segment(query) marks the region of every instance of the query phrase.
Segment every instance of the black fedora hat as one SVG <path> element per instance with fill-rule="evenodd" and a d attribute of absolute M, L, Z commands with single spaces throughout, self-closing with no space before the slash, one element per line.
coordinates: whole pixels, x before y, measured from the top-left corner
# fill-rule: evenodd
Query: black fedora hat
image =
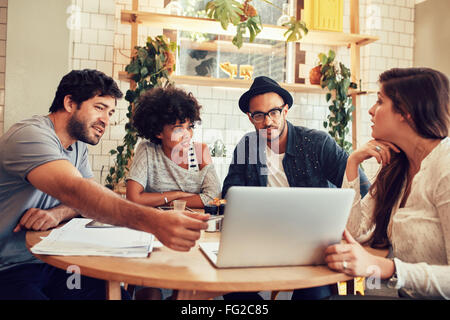
<path fill-rule="evenodd" d="M 254 79 L 254 81 L 249 90 L 242 95 L 239 100 L 239 108 L 245 113 L 249 112 L 249 103 L 251 98 L 258 95 L 270 92 L 274 92 L 280 95 L 289 108 L 292 107 L 293 99 L 290 93 L 286 90 L 281 87 L 277 82 L 270 78 L 265 76 L 259 76 Z"/>

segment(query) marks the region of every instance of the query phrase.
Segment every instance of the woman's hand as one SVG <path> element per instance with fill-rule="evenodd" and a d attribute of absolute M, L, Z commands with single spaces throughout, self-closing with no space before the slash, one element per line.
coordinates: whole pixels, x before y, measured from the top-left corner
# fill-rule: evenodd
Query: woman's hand
<path fill-rule="evenodd" d="M 384 165 L 389 164 L 391 159 L 391 150 L 399 154 L 400 150 L 395 145 L 389 142 L 380 140 L 371 140 L 356 150 L 348 157 L 346 169 L 346 175 L 348 181 L 352 181 L 358 177 L 358 168 L 362 162 L 373 157 L 375 157 L 378 163 L 382 163 Z"/>
<path fill-rule="evenodd" d="M 391 276 L 394 271 L 394 265 L 391 260 L 372 255 L 359 244 L 346 229 L 344 232 L 344 240 L 348 243 L 343 243 L 330 246 L 325 250 L 325 261 L 330 269 L 356 277 L 368 277 L 376 273 L 383 279 Z"/>
<path fill-rule="evenodd" d="M 376 158 L 377 162 L 385 165 L 390 163 L 391 155 L 391 150 L 399 154 L 400 150 L 399 148 L 390 142 L 379 140 L 371 140 L 353 152 L 349 157 L 348 161 L 354 163 L 358 165 L 364 161 L 372 157 Z"/>

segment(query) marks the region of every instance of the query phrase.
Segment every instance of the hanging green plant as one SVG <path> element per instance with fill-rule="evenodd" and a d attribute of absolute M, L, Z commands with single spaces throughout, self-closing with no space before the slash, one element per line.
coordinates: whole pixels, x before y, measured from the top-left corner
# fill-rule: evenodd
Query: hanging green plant
<path fill-rule="evenodd" d="M 328 132 L 343 149 L 349 153 L 352 151 L 352 143 L 345 140 L 346 136 L 349 132 L 348 126 L 352 120 L 352 113 L 354 109 L 352 98 L 348 93 L 349 88 L 357 89 L 357 84 L 351 81 L 351 75 L 350 71 L 343 63 L 335 61 L 335 52 L 331 49 L 328 54 L 320 53 L 319 56 L 321 77 L 320 84 L 322 88 L 327 87 L 329 91 L 326 95 L 326 101 L 330 103 L 329 108 L 330 113 L 323 124 L 325 128 L 328 128 Z"/>
<path fill-rule="evenodd" d="M 243 38 L 247 30 L 249 31 L 249 41 L 253 42 L 256 37 L 261 31 L 263 27 L 257 11 L 250 3 L 253 0 L 246 0 L 242 3 L 234 0 L 211 0 L 206 5 L 205 9 L 208 16 L 210 18 L 220 22 L 223 29 L 226 31 L 230 23 L 235 26 L 237 30 L 232 42 L 236 47 L 241 48 L 243 44 Z M 291 17 L 291 20 L 282 25 L 288 28 L 284 35 L 286 37 L 286 41 L 297 41 L 307 34 L 308 30 L 304 22 Z M 267 0 L 262 0 L 265 2 L 282 11 L 282 9 L 271 2 Z"/>
<path fill-rule="evenodd" d="M 128 111 L 126 115 L 128 120 L 125 126 L 126 133 L 123 139 L 123 143 L 116 148 L 110 151 L 110 154 L 116 156 L 114 166 L 110 168 L 105 181 L 107 187 L 116 191 L 120 190 L 121 186 L 124 186 L 124 179 L 129 169 L 129 165 L 134 153 L 134 148 L 137 141 L 137 132 L 131 121 L 135 104 L 140 96 L 149 89 L 156 87 L 164 87 L 171 83 L 169 76 L 175 69 L 175 51 L 178 49 L 176 43 L 169 41 L 165 36 L 157 36 L 154 38 L 148 37 L 145 47 L 135 46 L 136 53 L 132 58 L 131 62 L 125 68 L 130 77 L 136 84 L 135 88 L 127 91 L 124 99 L 129 102 Z"/>

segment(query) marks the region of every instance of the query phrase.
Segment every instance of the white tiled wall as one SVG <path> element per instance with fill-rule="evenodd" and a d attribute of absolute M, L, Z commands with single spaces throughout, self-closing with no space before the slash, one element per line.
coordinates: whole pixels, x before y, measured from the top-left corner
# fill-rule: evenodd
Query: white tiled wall
<path fill-rule="evenodd" d="M 380 40 L 361 49 L 361 75 L 363 89 L 377 89 L 377 77 L 382 71 L 394 67 L 405 67 L 412 66 L 414 23 L 414 0 L 360 0 L 360 33 L 380 36 Z M 81 7 L 82 23 L 81 29 L 74 33 L 74 45 L 73 68 L 97 68 L 115 77 L 124 93 L 129 87 L 129 83 L 118 81 L 118 72 L 123 71 L 130 59 L 130 38 L 131 28 L 129 24 L 120 24 L 120 10 L 131 9 L 131 0 L 78 0 L 77 4 Z M 226 144 L 228 155 L 232 153 L 234 146 L 244 133 L 253 130 L 246 116 L 239 110 L 237 102 L 244 89 L 216 88 L 201 86 L 185 86 L 184 88 L 192 92 L 203 106 L 202 113 L 202 126 L 195 132 L 195 139 L 209 144 L 220 138 Z M 124 126 L 127 120 L 126 115 L 127 102 L 123 100 L 118 104 L 118 111 L 99 145 L 90 148 L 91 162 L 97 181 L 104 180 L 108 168 L 113 162 L 113 158 L 108 155 L 108 151 L 120 143 L 124 134 Z M 323 130 L 322 124 L 327 115 L 327 106 L 324 95 L 293 93 L 294 104 L 289 112 L 288 119 L 295 124 Z M 359 142 L 364 144 L 370 137 L 370 118 L 367 112 L 376 99 L 375 95 L 361 97 L 361 117 Z M 318 52 L 327 52 L 331 47 L 305 44 L 301 49 L 306 51 L 306 64 L 300 68 L 301 75 L 308 82 L 308 72 L 316 63 Z M 140 10 L 164 12 L 162 8 L 163 0 L 140 0 Z M 143 45 L 148 35 L 155 36 L 162 33 L 161 29 L 151 29 L 140 25 L 139 30 L 139 44 Z M 345 48 L 333 48 L 337 53 L 337 59 L 350 66 L 349 50 Z M 216 159 L 218 174 L 223 178 L 226 173 L 228 160 L 224 159 Z M 345 0 L 344 5 L 344 31 L 349 33 L 349 0 Z M 374 175 L 378 167 L 375 161 L 363 165 L 369 177 Z"/>
<path fill-rule="evenodd" d="M 414 14 L 415 0 L 366 0 L 361 2 L 360 13 L 363 18 L 360 27 L 360 33 L 379 36 L 380 40 L 362 48 L 361 53 L 361 69 L 362 85 L 364 89 L 378 90 L 378 75 L 388 69 L 398 67 L 413 67 L 414 27 Z M 370 116 L 367 110 L 376 102 L 376 95 L 370 95 L 361 97 L 361 114 L 359 143 L 365 143 L 370 139 L 371 127 Z M 364 163 L 364 167 L 369 177 L 373 177 L 376 173 L 379 167 L 375 160 L 372 159 Z"/>

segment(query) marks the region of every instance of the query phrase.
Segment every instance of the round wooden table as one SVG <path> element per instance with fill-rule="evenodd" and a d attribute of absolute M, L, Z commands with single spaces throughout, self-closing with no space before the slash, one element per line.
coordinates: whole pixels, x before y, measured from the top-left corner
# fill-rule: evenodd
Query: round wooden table
<path fill-rule="evenodd" d="M 296 266 L 218 269 L 214 267 L 197 245 L 188 252 L 177 252 L 166 247 L 154 248 L 148 258 L 132 258 L 85 256 L 68 256 L 34 255 L 39 259 L 53 266 L 66 270 L 70 266 L 78 266 L 82 275 L 107 280 L 107 299 L 120 299 L 120 282 L 136 285 L 174 289 L 176 299 L 206 299 L 232 292 L 273 291 L 289 290 L 326 285 L 348 280 L 353 278 L 342 273 L 338 273 L 331 270 L 326 266 Z M 50 231 L 40 232 L 28 231 L 26 237 L 27 248 L 30 248 L 41 240 Z M 211 233 L 203 232 L 199 242 L 218 241 L 221 233 Z M 378 255 L 387 255 L 384 250 L 373 250 Z"/>

